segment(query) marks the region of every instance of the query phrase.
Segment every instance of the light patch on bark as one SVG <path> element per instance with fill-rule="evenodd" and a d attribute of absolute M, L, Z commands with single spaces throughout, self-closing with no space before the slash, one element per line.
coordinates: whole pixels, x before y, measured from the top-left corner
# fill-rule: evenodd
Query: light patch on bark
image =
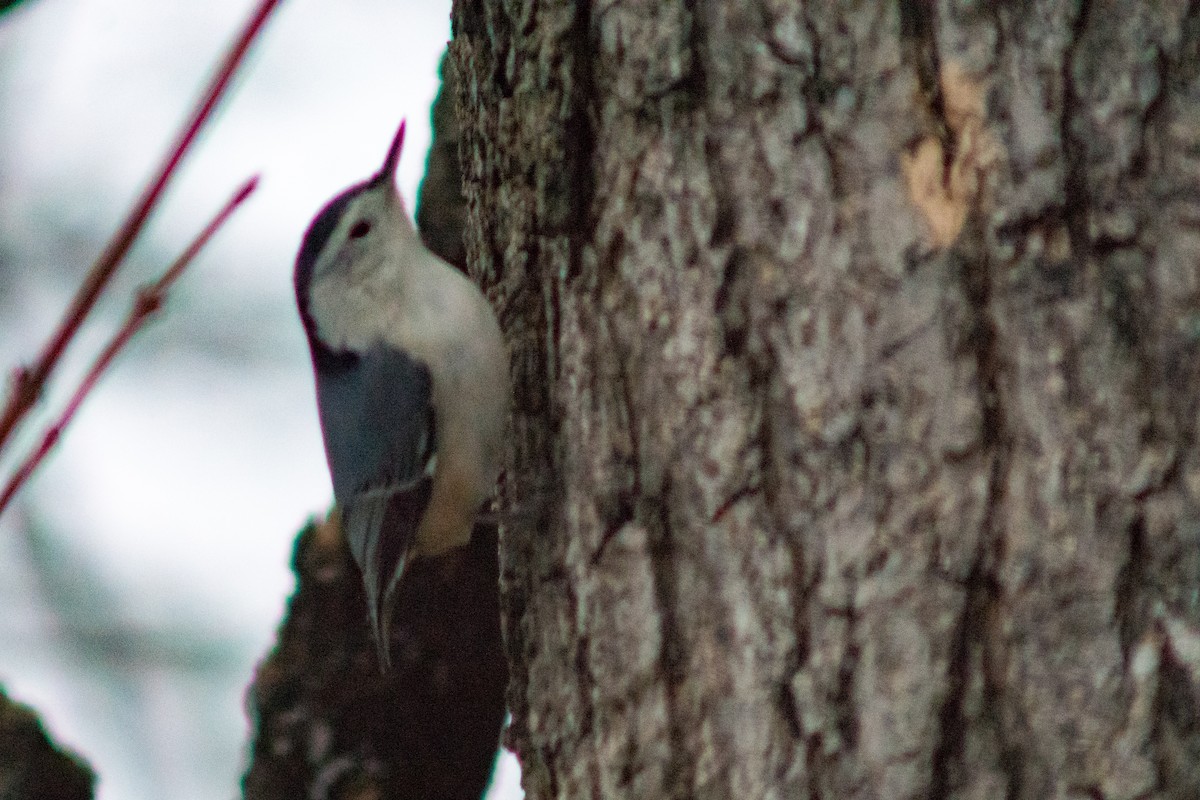
<path fill-rule="evenodd" d="M 947 165 L 946 147 L 936 136 L 926 136 L 900 158 L 912 202 L 917 206 L 927 226 L 930 243 L 937 249 L 948 248 L 958 237 L 971 210 L 977 204 L 984 176 L 996 166 L 1001 154 L 1001 146 L 984 126 L 986 81 L 969 75 L 960 64 L 950 62 L 941 69 L 940 78 L 945 123 L 950 137 L 952 158 Z"/>

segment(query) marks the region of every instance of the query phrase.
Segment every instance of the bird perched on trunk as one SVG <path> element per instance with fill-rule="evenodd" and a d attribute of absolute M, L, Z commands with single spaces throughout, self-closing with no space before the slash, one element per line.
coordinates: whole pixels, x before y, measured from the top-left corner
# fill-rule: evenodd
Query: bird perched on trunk
<path fill-rule="evenodd" d="M 412 557 L 439 554 L 469 541 L 477 511 L 492 491 L 499 469 L 509 393 L 507 353 L 495 314 L 480 290 L 460 272 L 424 247 L 396 189 L 394 179 L 406 130 L 402 122 L 378 174 L 338 195 L 320 211 L 305 234 L 296 262 L 294 281 L 299 310 L 311 350 L 320 419 L 336 502 L 350 549 L 362 573 L 372 631 L 383 669 L 390 665 L 389 636 L 392 600 Z"/>

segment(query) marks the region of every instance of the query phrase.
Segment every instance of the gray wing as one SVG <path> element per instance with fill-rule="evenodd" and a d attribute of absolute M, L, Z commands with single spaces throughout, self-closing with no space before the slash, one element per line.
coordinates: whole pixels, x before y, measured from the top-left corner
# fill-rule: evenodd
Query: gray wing
<path fill-rule="evenodd" d="M 424 364 L 399 350 L 376 344 L 364 354 L 336 353 L 317 365 L 318 406 L 336 499 L 340 505 L 368 487 L 408 483 L 422 475 L 434 446 L 430 371 Z"/>
<path fill-rule="evenodd" d="M 362 571 L 371 621 L 382 663 L 387 666 L 390 599 L 404 571 L 415 542 L 416 531 L 429 500 L 431 482 L 426 467 L 434 451 L 434 415 L 431 403 L 431 375 L 426 365 L 396 349 L 378 345 L 362 355 L 343 353 L 318 365 L 318 403 L 335 496 L 342 515 L 342 525 L 353 556 Z"/>

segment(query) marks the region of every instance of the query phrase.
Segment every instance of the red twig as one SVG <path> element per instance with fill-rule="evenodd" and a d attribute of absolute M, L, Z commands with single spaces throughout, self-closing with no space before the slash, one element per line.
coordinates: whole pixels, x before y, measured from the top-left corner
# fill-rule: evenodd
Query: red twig
<path fill-rule="evenodd" d="M 124 323 L 87 372 L 59 418 L 45 433 L 40 443 L 21 464 L 0 494 L 0 516 L 13 498 L 53 448 L 85 399 L 114 359 L 145 324 L 165 303 L 169 289 L 200 251 L 234 211 L 256 188 L 258 180 L 256 175 L 242 186 L 157 281 L 138 290 Z"/>
<path fill-rule="evenodd" d="M 13 372 L 8 397 L 0 414 L 0 454 L 3 450 L 13 430 L 36 403 L 64 351 L 123 259 L 187 151 L 223 94 L 249 47 L 280 0 L 261 0 L 224 57 L 205 92 L 197 103 L 164 161 L 84 279 L 62 320 L 33 365 L 17 367 Z"/>

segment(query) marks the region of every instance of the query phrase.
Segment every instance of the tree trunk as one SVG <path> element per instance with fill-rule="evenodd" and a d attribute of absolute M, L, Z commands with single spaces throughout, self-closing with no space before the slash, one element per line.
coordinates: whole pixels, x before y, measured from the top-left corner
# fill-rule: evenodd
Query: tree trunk
<path fill-rule="evenodd" d="M 1200 796 L 1200 183 L 1200 2 L 821 3 L 745 0 L 595 2 L 456 0 L 452 54 L 459 74 L 469 262 L 491 288 L 513 351 L 516 403 L 505 499 L 514 512 L 500 539 L 514 745 L 530 798 L 1194 798 Z"/>

